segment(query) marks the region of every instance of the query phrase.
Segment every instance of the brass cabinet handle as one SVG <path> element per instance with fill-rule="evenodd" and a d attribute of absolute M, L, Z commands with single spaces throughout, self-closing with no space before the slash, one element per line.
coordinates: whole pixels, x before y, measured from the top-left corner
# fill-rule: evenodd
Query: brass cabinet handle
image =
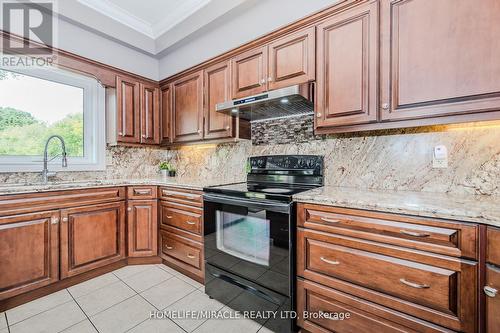
<path fill-rule="evenodd" d="M 331 219 L 323 217 L 320 218 L 320 219 L 325 222 L 334 223 L 338 223 L 341 221 L 339 220 Z"/>
<path fill-rule="evenodd" d="M 326 263 L 333 265 L 339 265 L 340 263 L 339 261 L 335 261 L 327 259 L 323 257 L 320 257 L 320 260 Z"/>
<path fill-rule="evenodd" d="M 404 230 L 400 230 L 401 235 L 402 234 L 411 236 L 416 237 L 429 237 L 430 235 L 431 234 L 424 233 L 420 233 Z"/>
<path fill-rule="evenodd" d="M 147 189 L 149 190 L 142 190 L 134 189 L 134 193 L 141 195 L 144 195 L 151 194 L 151 190 Z"/>
<path fill-rule="evenodd" d="M 132 209 L 133 208 L 129 207 L 128 206 L 127 211 L 132 211 Z"/>
<path fill-rule="evenodd" d="M 490 286 L 484 286 L 483 290 L 485 294 L 489 297 L 493 298 L 497 296 L 498 291 L 497 289 Z"/>
<path fill-rule="evenodd" d="M 186 221 L 187 224 L 191 225 L 195 225 L 196 223 L 197 222 Z"/>
<path fill-rule="evenodd" d="M 123 132 L 119 132 L 118 134 L 119 136 L 123 136 Z"/>
<path fill-rule="evenodd" d="M 68 217 L 64 217 L 62 220 L 62 222 L 68 222 L 69 218 L 68 220 Z"/>
<path fill-rule="evenodd" d="M 322 115 L 319 111 L 316 115 L 317 118 L 321 118 L 322 116 Z"/>
<path fill-rule="evenodd" d="M 59 218 L 52 218 L 51 223 L 51 224 L 55 225 L 53 224 L 58 224 L 59 222 Z"/>
<path fill-rule="evenodd" d="M 168 219 L 172 219 L 174 217 L 167 215 L 166 218 Z"/>
<path fill-rule="evenodd" d="M 174 248 L 167 245 L 165 245 L 166 249 L 171 250 Z"/>
<path fill-rule="evenodd" d="M 187 254 L 187 257 L 191 259 L 194 259 L 195 257 L 195 256 L 191 254 Z"/>
<path fill-rule="evenodd" d="M 430 288 L 430 285 L 422 284 L 421 284 L 410 282 L 403 278 L 402 277 L 399 281 L 404 284 L 411 287 L 419 289 L 425 289 Z"/>
<path fill-rule="evenodd" d="M 389 104 L 387 103 L 383 103 L 382 105 L 382 109 L 387 110 L 389 109 Z"/>

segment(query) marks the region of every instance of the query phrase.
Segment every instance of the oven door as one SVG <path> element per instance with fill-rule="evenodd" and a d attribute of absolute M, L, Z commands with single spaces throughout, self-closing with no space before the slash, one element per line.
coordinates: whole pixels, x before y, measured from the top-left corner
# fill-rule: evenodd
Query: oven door
<path fill-rule="evenodd" d="M 286 203 L 249 200 L 220 195 L 204 194 L 204 207 L 205 259 L 206 263 L 268 288 L 283 295 L 290 296 L 290 255 L 292 248 L 290 218 L 292 204 Z"/>

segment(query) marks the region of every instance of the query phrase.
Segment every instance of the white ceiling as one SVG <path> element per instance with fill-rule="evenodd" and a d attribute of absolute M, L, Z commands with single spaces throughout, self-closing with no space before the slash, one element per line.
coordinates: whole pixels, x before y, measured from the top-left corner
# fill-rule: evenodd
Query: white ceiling
<path fill-rule="evenodd" d="M 136 49 L 149 55 L 158 56 L 167 49 L 248 0 L 59 0 L 56 9 L 61 18 L 86 29 L 112 39 L 125 45 Z"/>

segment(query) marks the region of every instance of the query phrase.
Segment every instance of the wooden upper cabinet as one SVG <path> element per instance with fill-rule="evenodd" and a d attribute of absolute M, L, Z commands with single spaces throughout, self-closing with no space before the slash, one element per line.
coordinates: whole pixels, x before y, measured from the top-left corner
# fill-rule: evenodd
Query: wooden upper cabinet
<path fill-rule="evenodd" d="M 160 140 L 160 134 L 159 93 L 159 88 L 155 85 L 140 83 L 140 119 L 141 135 L 140 142 L 147 144 L 159 144 Z"/>
<path fill-rule="evenodd" d="M 378 69 L 378 1 L 371 1 L 335 15 L 317 26 L 317 90 L 315 107 L 316 115 L 315 119 L 317 132 L 321 134 L 321 128 L 348 125 L 364 124 L 377 121 Z"/>
<path fill-rule="evenodd" d="M 116 81 L 117 111 L 117 141 L 127 143 L 140 143 L 140 90 L 139 83 L 136 81 L 123 78 L 117 76 Z"/>
<path fill-rule="evenodd" d="M 277 40 L 269 44 L 269 62 L 268 89 L 271 90 L 286 87 L 291 85 L 304 83 L 315 80 L 315 26 L 309 28 L 287 36 Z"/>
<path fill-rule="evenodd" d="M 169 144 L 171 140 L 171 125 L 172 103 L 172 93 L 171 84 L 166 85 L 161 87 L 160 92 L 160 97 L 161 119 L 160 144 L 164 145 L 165 144 Z"/>
<path fill-rule="evenodd" d="M 52 212 L 34 213 L 10 216 L 0 218 L 0 300 L 4 299 L 56 282 L 59 278 L 59 211 L 50 211 Z"/>
<path fill-rule="evenodd" d="M 381 12 L 381 43 L 382 61 L 381 65 L 382 83 L 381 103 L 383 120 L 401 120 L 453 115 L 475 112 L 482 112 L 500 109 L 500 42 L 500 2 L 496 0 L 471 1 L 467 0 L 404 0 L 383 0 Z"/>
<path fill-rule="evenodd" d="M 256 48 L 243 53 L 236 56 L 231 59 L 232 77 L 232 98 L 241 98 L 264 92 L 267 90 L 268 68 L 268 45 Z"/>
<path fill-rule="evenodd" d="M 183 142 L 194 141 L 203 139 L 203 71 L 199 71 L 182 77 L 172 83 L 173 97 L 172 122 L 173 120 L 172 128 L 173 132 L 172 134 L 173 142 Z"/>
<path fill-rule="evenodd" d="M 128 203 L 128 216 L 127 220 L 128 226 L 128 255 L 131 257 L 153 256 L 157 254 L 157 228 L 158 204 L 157 200 L 130 200 Z"/>
<path fill-rule="evenodd" d="M 122 259 L 125 257 L 125 202 L 117 202 L 90 206 L 72 208 L 61 210 L 60 246 L 61 250 L 61 278 L 73 276 L 96 268 L 101 267 Z"/>
<path fill-rule="evenodd" d="M 223 114 L 216 111 L 216 104 L 226 101 L 231 99 L 231 90 L 230 61 L 223 61 L 204 70 L 204 92 L 205 96 L 204 111 L 204 135 L 205 139 L 210 139 L 232 137 L 232 116 Z"/>

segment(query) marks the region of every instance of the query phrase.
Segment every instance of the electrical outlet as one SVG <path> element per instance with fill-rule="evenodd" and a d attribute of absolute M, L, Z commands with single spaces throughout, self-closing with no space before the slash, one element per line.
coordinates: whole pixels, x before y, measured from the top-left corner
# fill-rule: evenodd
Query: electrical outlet
<path fill-rule="evenodd" d="M 447 168 L 448 166 L 448 154 L 446 146 L 442 145 L 439 145 L 434 147 L 433 156 L 433 168 Z"/>

